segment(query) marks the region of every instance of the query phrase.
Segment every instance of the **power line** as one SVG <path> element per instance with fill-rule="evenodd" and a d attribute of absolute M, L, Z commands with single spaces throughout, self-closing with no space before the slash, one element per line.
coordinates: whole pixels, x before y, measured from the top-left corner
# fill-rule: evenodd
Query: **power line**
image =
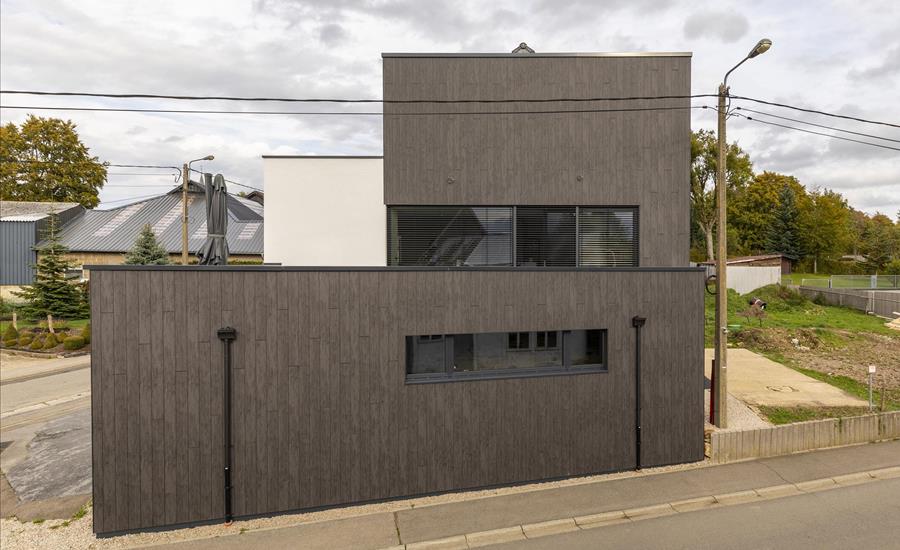
<path fill-rule="evenodd" d="M 148 195 L 134 197 L 129 197 L 125 198 L 106 201 L 102 201 L 102 204 L 109 204 L 123 202 L 132 201 L 136 203 L 141 201 L 147 199 L 159 196 L 158 194 L 152 194 Z"/>
<path fill-rule="evenodd" d="M 52 160 L 26 159 L 21 159 L 1 158 L 0 162 L 19 163 L 50 164 L 58 165 L 85 164 L 99 164 L 106 167 L 129 168 L 164 169 L 182 170 L 178 166 L 157 165 L 135 164 L 124 164 L 96 162 L 86 160 L 74 161 Z"/>
<path fill-rule="evenodd" d="M 869 134 L 843 129 L 795 119 L 772 114 L 742 107 L 736 107 L 735 110 L 740 110 L 792 122 L 804 124 L 830 130 L 848 133 L 860 136 L 900 143 L 900 140 Z"/>
<path fill-rule="evenodd" d="M 762 100 L 741 96 L 734 95 L 729 97 L 736 99 L 791 109 L 805 112 L 823 115 L 832 117 L 845 119 L 872 124 L 883 125 L 893 127 L 900 128 L 900 125 L 892 123 L 871 120 L 821 111 L 817 110 L 798 107 L 790 105 Z"/>
<path fill-rule="evenodd" d="M 330 103 L 355 104 L 442 104 L 473 103 L 482 104 L 517 103 L 580 102 L 655 100 L 674 99 L 687 99 L 717 97 L 717 94 L 672 95 L 569 98 L 515 99 L 462 99 L 450 100 L 428 99 L 402 100 L 368 99 L 313 98 L 218 96 L 171 95 L 165 94 L 117 94 L 109 93 L 34 91 L 19 90 L 0 90 L 0 94 L 75 97 L 92 97 L 130 99 L 158 99 L 200 101 L 210 100 L 252 102 Z"/>
<path fill-rule="evenodd" d="M 261 192 L 265 192 L 263 189 L 257 188 L 231 180 L 223 177 L 226 182 L 229 183 L 250 189 Z M 200 170 L 191 167 L 191 171 L 200 174 L 207 173 Z"/>
<path fill-rule="evenodd" d="M 736 116 L 744 118 L 751 121 L 758 122 L 784 128 L 832 138 L 886 149 L 900 151 L 900 148 L 892 147 L 887 145 L 869 142 L 815 131 L 782 124 L 774 122 L 763 120 L 738 113 L 735 113 Z"/>
<path fill-rule="evenodd" d="M 333 111 L 245 111 L 223 110 L 179 109 L 105 108 L 97 107 L 61 107 L 9 105 L 0 105 L 0 109 L 23 110 L 109 112 L 161 113 L 178 114 L 221 114 L 254 115 L 353 116 L 382 116 L 386 114 L 390 116 L 449 116 L 472 115 L 526 115 L 559 114 L 601 113 L 680 110 L 701 108 L 701 106 L 655 107 L 608 109 L 578 109 L 514 111 L 446 111 L 440 112 L 430 111 L 420 112 L 386 113 L 378 111 L 337 112 Z"/>

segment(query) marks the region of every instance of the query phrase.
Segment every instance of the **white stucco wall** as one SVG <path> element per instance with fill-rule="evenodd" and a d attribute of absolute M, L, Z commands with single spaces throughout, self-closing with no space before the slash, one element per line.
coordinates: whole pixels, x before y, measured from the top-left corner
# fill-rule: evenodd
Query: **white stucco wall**
<path fill-rule="evenodd" d="M 383 199 L 383 159 L 379 157 L 264 157 L 265 211 L 264 262 L 303 266 L 384 266 L 386 262 L 386 211 Z"/>

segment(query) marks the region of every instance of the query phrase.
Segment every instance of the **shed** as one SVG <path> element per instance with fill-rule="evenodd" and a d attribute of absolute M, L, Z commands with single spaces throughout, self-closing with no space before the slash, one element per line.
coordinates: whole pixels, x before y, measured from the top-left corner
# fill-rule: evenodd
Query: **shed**
<path fill-rule="evenodd" d="M 33 267 L 37 260 L 36 246 L 46 229 L 48 219 L 51 214 L 58 214 L 60 226 L 83 215 L 85 210 L 80 204 L 71 202 L 0 201 L 0 286 L 18 286 L 32 284 L 34 276 Z"/>

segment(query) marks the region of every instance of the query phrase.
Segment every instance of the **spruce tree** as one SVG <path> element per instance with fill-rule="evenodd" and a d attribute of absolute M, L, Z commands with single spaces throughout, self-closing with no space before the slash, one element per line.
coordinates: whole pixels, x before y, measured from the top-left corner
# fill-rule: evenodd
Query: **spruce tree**
<path fill-rule="evenodd" d="M 73 267 L 73 263 L 65 258 L 68 249 L 58 241 L 58 216 L 51 214 L 48 220 L 48 225 L 44 235 L 45 245 L 36 249 L 38 256 L 37 264 L 33 266 L 35 270 L 35 277 L 32 285 L 25 287 L 19 292 L 13 293 L 25 300 L 21 310 L 24 316 L 33 319 L 43 318 L 52 315 L 59 318 L 72 319 L 82 318 L 88 315 L 88 307 L 84 295 L 78 286 L 67 282 L 66 271 Z"/>
<path fill-rule="evenodd" d="M 798 218 L 799 214 L 794 190 L 788 185 L 783 185 L 779 195 L 779 203 L 775 210 L 773 219 L 768 233 L 767 244 L 768 251 L 774 253 L 780 253 L 792 258 L 798 258 L 802 255 L 799 243 L 799 225 Z"/>
<path fill-rule="evenodd" d="M 149 224 L 144 226 L 135 242 L 134 246 L 126 255 L 124 263 L 130 265 L 166 265 L 170 263 L 168 254 L 165 250 L 159 243 Z"/>

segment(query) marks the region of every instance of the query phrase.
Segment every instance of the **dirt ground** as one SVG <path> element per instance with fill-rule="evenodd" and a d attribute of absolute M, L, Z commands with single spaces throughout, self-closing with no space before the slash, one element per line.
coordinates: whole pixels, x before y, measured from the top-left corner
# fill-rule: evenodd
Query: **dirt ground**
<path fill-rule="evenodd" d="M 832 375 L 842 375 L 862 383 L 868 383 L 868 365 L 875 365 L 877 370 L 875 383 L 878 388 L 884 387 L 894 395 L 900 394 L 900 338 L 865 332 L 854 332 L 836 329 L 812 329 L 751 328 L 740 331 L 736 336 L 736 341 L 748 348 L 766 352 L 778 352 L 793 365 Z"/>

